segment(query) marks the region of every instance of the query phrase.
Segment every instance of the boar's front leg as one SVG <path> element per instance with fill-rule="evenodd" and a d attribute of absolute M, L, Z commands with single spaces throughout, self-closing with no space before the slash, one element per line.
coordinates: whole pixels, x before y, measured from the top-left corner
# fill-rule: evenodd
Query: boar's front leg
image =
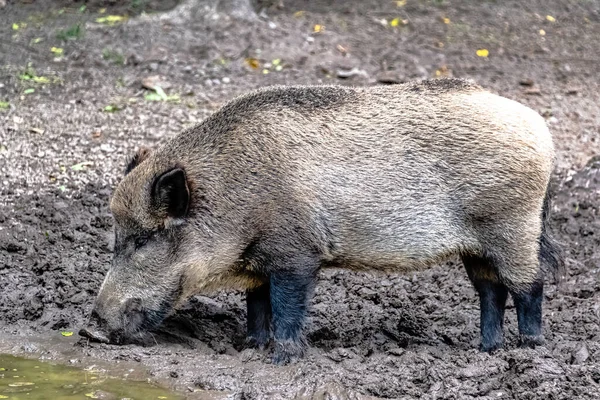
<path fill-rule="evenodd" d="M 276 364 L 286 364 L 295 358 L 299 358 L 303 356 L 306 344 L 303 332 L 309 298 L 315 285 L 318 262 L 315 258 L 308 256 L 282 257 L 274 264 L 270 274 L 270 291 L 275 347 L 272 361 Z"/>
<path fill-rule="evenodd" d="M 246 299 L 247 305 L 247 336 L 246 345 L 249 347 L 255 347 L 263 350 L 269 342 L 270 337 L 271 315 L 272 317 L 270 294 L 270 286 L 268 282 L 254 289 L 248 290 Z"/>

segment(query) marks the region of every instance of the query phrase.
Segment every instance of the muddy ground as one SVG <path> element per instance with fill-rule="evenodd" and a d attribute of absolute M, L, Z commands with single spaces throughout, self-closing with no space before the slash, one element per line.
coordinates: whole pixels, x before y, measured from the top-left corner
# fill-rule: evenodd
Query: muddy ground
<path fill-rule="evenodd" d="M 218 15 L 186 22 L 145 15 L 109 26 L 95 21 L 100 17 L 138 11 L 139 1 L 102 10 L 96 1 L 81 11 L 82 2 L 10 1 L 0 12 L 0 102 L 0 241 L 0 347 L 1 351 L 44 353 L 50 358 L 61 359 L 53 343 L 64 339 L 72 362 L 115 361 L 145 366 L 157 380 L 197 398 L 392 398 L 459 399 L 470 398 L 571 399 L 600 398 L 600 157 L 600 99 L 597 65 L 600 52 L 600 1 L 551 1 L 350 1 L 338 2 L 285 0 L 283 9 L 268 9 L 268 20 L 234 21 Z M 565 249 L 567 271 L 560 285 L 547 286 L 544 315 L 547 344 L 534 350 L 516 349 L 516 316 L 511 302 L 506 320 L 506 348 L 493 355 L 478 353 L 478 300 L 459 261 L 407 276 L 329 271 L 322 273 L 312 304 L 309 353 L 303 361 L 283 368 L 264 363 L 263 354 L 241 349 L 245 327 L 244 294 L 228 292 L 194 298 L 155 335 L 157 344 L 150 347 L 76 344 L 74 338 L 61 338 L 59 331 L 75 331 L 82 325 L 112 256 L 111 217 L 106 206 L 113 186 L 119 179 L 127 157 L 140 145 L 153 146 L 206 117 L 225 101 L 246 90 L 278 83 L 328 83 L 370 85 L 449 75 L 472 78 L 493 91 L 531 106 L 545 117 L 555 137 L 558 157 L 553 183 L 552 231 Z M 149 101 L 141 80 L 159 74 L 170 101 Z M 489 57 L 477 57 L 477 49 L 488 49 Z M 325 28 L 315 34 L 315 23 Z"/>

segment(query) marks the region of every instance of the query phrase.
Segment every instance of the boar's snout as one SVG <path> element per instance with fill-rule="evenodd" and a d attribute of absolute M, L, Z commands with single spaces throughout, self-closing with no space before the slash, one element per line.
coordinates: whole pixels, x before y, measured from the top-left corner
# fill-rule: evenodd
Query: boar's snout
<path fill-rule="evenodd" d="M 83 328 L 79 331 L 79 335 L 87 338 L 93 341 L 104 343 L 109 343 L 110 341 L 106 332 L 102 329 L 101 324 L 102 321 L 98 313 L 94 310 L 91 315 L 90 320 L 87 326 Z"/>
<path fill-rule="evenodd" d="M 122 344 L 125 341 L 129 340 L 131 335 L 139 330 L 145 319 L 144 311 L 142 307 L 142 300 L 138 298 L 130 298 L 123 303 L 119 310 L 109 310 L 97 304 L 91 314 L 90 319 L 86 327 L 82 328 L 79 332 L 80 336 L 85 337 L 93 341 L 104 343 Z"/>

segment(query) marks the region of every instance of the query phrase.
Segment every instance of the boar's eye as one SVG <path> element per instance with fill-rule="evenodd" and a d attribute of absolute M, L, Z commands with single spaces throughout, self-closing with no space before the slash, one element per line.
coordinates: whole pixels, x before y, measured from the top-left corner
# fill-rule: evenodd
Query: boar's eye
<path fill-rule="evenodd" d="M 142 234 L 144 235 L 137 236 L 135 239 L 135 248 L 138 249 L 142 247 L 147 243 L 149 239 L 149 235 L 147 234 Z"/>

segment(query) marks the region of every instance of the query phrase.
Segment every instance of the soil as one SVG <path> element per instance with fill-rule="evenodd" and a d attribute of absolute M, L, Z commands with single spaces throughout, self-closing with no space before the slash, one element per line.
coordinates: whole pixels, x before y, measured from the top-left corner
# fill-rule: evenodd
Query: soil
<path fill-rule="evenodd" d="M 282 368 L 270 365 L 262 353 L 242 348 L 245 325 L 244 294 L 231 291 L 195 297 L 155 334 L 156 344 L 147 347 L 94 344 L 64 338 L 72 362 L 134 363 L 146 369 L 154 378 L 195 398 L 293 398 L 304 399 L 383 398 L 464 399 L 468 398 L 569 399 L 600 398 L 600 90 L 596 69 L 600 47 L 600 2 L 591 0 L 533 1 L 351 1 L 341 2 L 286 0 L 283 8 L 269 8 L 267 20 L 233 20 L 218 14 L 186 21 L 160 18 L 166 14 L 142 15 L 109 26 L 95 21 L 105 15 L 122 15 L 140 2 L 109 6 L 103 14 L 98 1 L 81 11 L 82 2 L 10 1 L 0 12 L 0 101 L 9 103 L 0 109 L 0 350 L 62 359 L 54 343 L 60 331 L 77 331 L 84 322 L 112 257 L 112 221 L 107 205 L 112 188 L 120 178 L 127 158 L 142 144 L 151 147 L 198 122 L 235 95 L 257 87 L 282 83 L 372 85 L 447 75 L 472 78 L 490 90 L 524 103 L 542 113 L 554 135 L 558 154 L 553 183 L 552 233 L 565 250 L 566 271 L 558 286 L 549 281 L 544 306 L 546 344 L 533 350 L 516 348 L 516 315 L 511 302 L 507 311 L 505 349 L 491 355 L 478 352 L 479 324 L 478 300 L 461 264 L 455 260 L 413 275 L 380 275 L 334 270 L 322 272 L 312 304 L 308 332 L 310 348 L 305 360 Z M 141 81 L 158 74 L 169 101 L 148 101 Z M 478 57 L 477 49 L 488 49 L 489 57 Z M 325 27 L 315 34 L 315 24 Z"/>

